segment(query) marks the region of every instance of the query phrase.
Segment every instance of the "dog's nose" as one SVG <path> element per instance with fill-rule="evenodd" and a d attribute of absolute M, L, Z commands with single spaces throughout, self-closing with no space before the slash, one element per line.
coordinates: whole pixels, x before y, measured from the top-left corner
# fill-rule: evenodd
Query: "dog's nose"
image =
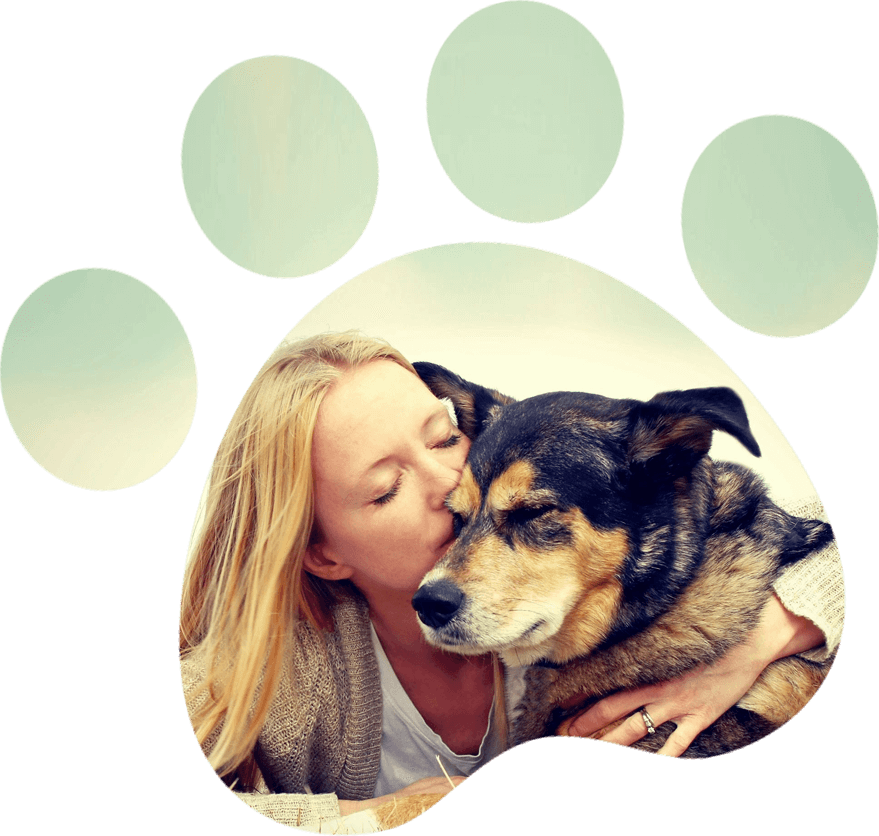
<path fill-rule="evenodd" d="M 444 626 L 452 619 L 459 609 L 465 597 L 462 591 L 451 581 L 444 579 L 421 586 L 413 596 L 412 604 L 416 611 L 420 620 L 426 625 L 433 628 L 439 628 Z"/>

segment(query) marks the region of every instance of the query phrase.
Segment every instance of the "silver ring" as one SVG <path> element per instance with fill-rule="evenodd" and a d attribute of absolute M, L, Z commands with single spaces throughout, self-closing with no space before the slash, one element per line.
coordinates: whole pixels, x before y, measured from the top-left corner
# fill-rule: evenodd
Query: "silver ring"
<path fill-rule="evenodd" d="M 648 734 L 653 735 L 656 731 L 655 725 L 645 707 L 640 708 L 640 713 L 645 724 Z"/>

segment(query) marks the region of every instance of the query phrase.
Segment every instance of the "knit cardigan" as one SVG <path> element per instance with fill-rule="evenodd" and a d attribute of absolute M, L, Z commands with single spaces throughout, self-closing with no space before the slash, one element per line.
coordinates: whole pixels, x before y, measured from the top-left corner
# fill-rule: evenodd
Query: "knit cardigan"
<path fill-rule="evenodd" d="M 282 824 L 315 828 L 323 821 L 340 816 L 338 799 L 361 800 L 373 797 L 380 763 L 382 720 L 382 698 L 378 667 L 371 640 L 368 608 L 361 597 L 354 595 L 341 597 L 332 609 L 335 630 L 322 634 L 305 624 L 300 624 L 294 656 L 285 665 L 278 690 L 253 754 L 266 781 L 265 792 L 236 793 L 245 803 Z M 842 570 L 835 541 L 820 552 L 788 568 L 773 587 L 787 610 L 808 618 L 824 632 L 825 644 L 801 655 L 817 660 L 828 658 L 836 650 L 842 631 L 844 600 Z M 190 696 L 205 672 L 193 659 L 182 660 L 183 683 L 190 711 L 199 705 Z M 821 517 L 821 506 L 815 502 L 785 507 L 802 516 Z M 208 753 L 217 735 L 207 739 L 202 748 Z"/>
<path fill-rule="evenodd" d="M 266 783 L 265 793 L 236 793 L 247 803 L 272 818 L 287 824 L 313 824 L 322 818 L 339 815 L 337 798 L 357 800 L 373 797 L 379 768 L 382 722 L 382 699 L 378 666 L 372 644 L 367 604 L 361 597 L 354 594 L 339 597 L 331 609 L 335 630 L 322 633 L 304 622 L 297 625 L 295 652 L 285 662 L 276 694 L 253 752 Z M 192 698 L 206 671 L 196 658 L 186 657 L 181 662 L 184 689 L 190 714 L 208 698 L 206 692 Z M 202 744 L 207 755 L 216 741 L 218 730 Z"/>

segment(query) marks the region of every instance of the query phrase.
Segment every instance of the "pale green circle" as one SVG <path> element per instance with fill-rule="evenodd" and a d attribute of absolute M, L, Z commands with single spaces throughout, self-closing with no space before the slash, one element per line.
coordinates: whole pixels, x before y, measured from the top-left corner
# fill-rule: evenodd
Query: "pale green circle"
<path fill-rule="evenodd" d="M 4 405 L 13 429 L 30 455 L 51 474 L 76 486 L 98 490 L 117 489 L 137 484 L 155 474 L 171 460 L 187 435 L 194 414 L 196 395 L 196 374 L 193 355 L 183 327 L 169 306 L 152 289 L 127 275 L 108 270 L 88 269 L 63 274 L 43 284 L 24 301 L 12 320 L 3 345 L 0 375 Z"/>
<path fill-rule="evenodd" d="M 833 136 L 810 122 L 786 116 L 764 116 L 738 123 L 718 136 L 699 157 L 688 180 L 683 200 L 682 231 L 687 256 L 697 281 L 714 305 L 733 321 L 753 331 L 774 336 L 795 336 L 811 333 L 834 323 L 852 307 L 867 285 L 877 254 L 877 213 L 869 186 L 855 159 Z"/>
<path fill-rule="evenodd" d="M 371 215 L 377 193 L 378 165 L 374 141 L 364 114 L 345 87 L 325 71 L 304 61 L 282 55 L 251 59 L 226 70 L 209 85 L 194 106 L 184 133 L 182 160 L 184 187 L 194 215 L 209 240 L 232 261 L 254 272 L 273 277 L 303 276 L 323 269 L 341 258 L 361 236 Z"/>
<path fill-rule="evenodd" d="M 558 9 L 535 2 L 505 2 L 483 9 L 461 23 L 441 47 L 430 76 L 427 99 L 429 129 L 436 153 L 449 178 L 468 199 L 489 213 L 512 221 L 535 222 L 557 219 L 581 207 L 598 192 L 612 170 L 621 146 L 623 123 L 622 97 L 614 69 L 600 44 L 578 21 Z"/>

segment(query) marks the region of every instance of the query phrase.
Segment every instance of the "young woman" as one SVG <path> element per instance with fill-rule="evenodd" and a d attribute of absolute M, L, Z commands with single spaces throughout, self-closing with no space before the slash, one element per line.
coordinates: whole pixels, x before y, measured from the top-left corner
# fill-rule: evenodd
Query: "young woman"
<path fill-rule="evenodd" d="M 442 403 L 433 396 L 400 354 L 383 342 L 348 333 L 320 336 L 282 347 L 269 360 L 247 392 L 222 441 L 213 468 L 203 520 L 186 573 L 182 605 L 180 646 L 187 702 L 196 734 L 213 767 L 250 805 L 287 824 L 309 824 L 381 803 L 390 797 L 449 789 L 434 756 L 439 755 L 450 773 L 465 777 L 501 749 L 493 659 L 451 655 L 425 644 L 410 601 L 416 587 L 452 541 L 452 521 L 443 501 L 459 480 L 469 446 Z M 755 633 L 717 664 L 666 684 L 610 696 L 585 713 L 573 727 L 576 734 L 591 734 L 618 718 L 633 715 L 605 738 L 626 745 L 647 734 L 639 709 L 645 705 L 656 725 L 671 719 L 678 724 L 663 753 L 678 756 L 699 732 L 739 699 L 769 662 L 805 650 L 820 657 L 833 651 L 841 630 L 841 575 L 832 549 L 782 577 Z"/>

